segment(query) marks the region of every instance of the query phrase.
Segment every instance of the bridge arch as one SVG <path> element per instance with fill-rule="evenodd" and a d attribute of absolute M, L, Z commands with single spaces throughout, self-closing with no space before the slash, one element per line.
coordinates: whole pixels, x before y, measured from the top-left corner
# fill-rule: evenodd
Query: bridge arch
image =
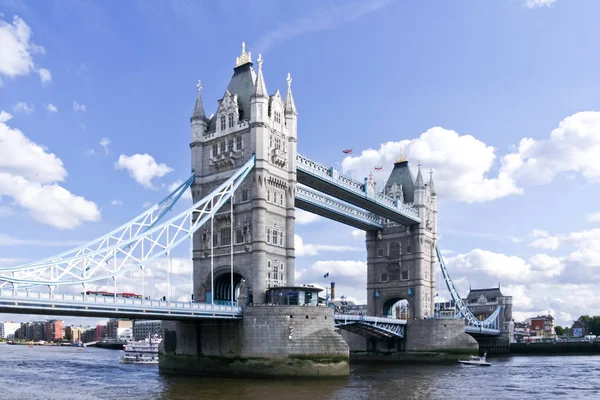
<path fill-rule="evenodd" d="M 408 320 L 414 317 L 414 307 L 405 297 L 399 296 L 395 296 L 387 299 L 382 302 L 383 307 L 382 314 L 384 317 L 397 319 Z"/>
<path fill-rule="evenodd" d="M 231 271 L 230 267 L 222 267 L 224 268 L 215 269 L 213 273 L 213 279 L 214 293 L 211 293 L 212 299 L 214 304 L 229 305 L 231 304 L 231 286 L 232 282 L 231 277 Z M 233 275 L 233 293 L 234 297 L 233 301 L 233 305 L 237 305 L 237 300 L 240 294 L 240 288 L 241 284 L 244 280 L 244 278 L 238 270 L 234 268 Z M 211 284 L 209 275 L 207 279 L 206 285 L 208 293 L 210 293 Z"/>

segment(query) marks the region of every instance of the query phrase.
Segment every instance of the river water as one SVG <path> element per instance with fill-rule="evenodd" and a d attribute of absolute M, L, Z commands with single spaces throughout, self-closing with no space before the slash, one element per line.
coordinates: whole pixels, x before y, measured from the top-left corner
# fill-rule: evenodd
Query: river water
<path fill-rule="evenodd" d="M 68 399 L 162 399 L 176 400 L 207 399 L 307 400 L 320 399 L 460 399 L 600 399 L 600 356 L 515 357 L 491 359 L 492 368 L 457 365 L 431 366 L 352 365 L 349 379 L 321 380 L 249 380 L 204 378 L 161 375 L 156 365 L 124 365 L 117 362 L 123 351 L 86 348 L 82 352 L 70 347 L 38 347 L 0 345 L 0 400 L 23 399 L 63 400 Z"/>

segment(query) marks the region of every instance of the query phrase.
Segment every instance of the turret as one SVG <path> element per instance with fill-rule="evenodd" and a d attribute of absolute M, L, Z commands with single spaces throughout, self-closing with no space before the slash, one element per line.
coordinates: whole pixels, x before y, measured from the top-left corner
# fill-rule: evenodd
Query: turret
<path fill-rule="evenodd" d="M 415 181 L 414 196 L 414 201 L 415 205 L 423 205 L 425 201 L 425 187 L 421 171 L 421 165 L 419 162 L 418 166 L 418 170 L 417 177 Z"/>
<path fill-rule="evenodd" d="M 288 73 L 286 81 L 287 81 L 287 89 L 285 101 L 285 111 L 284 109 L 285 118 L 288 134 L 290 137 L 297 138 L 297 113 L 295 104 L 292 93 L 291 88 L 292 79 L 290 73 Z"/>
<path fill-rule="evenodd" d="M 262 72 L 262 68 L 263 60 L 260 54 L 257 60 L 258 66 L 258 71 L 254 87 L 254 92 L 251 97 L 250 101 L 251 105 L 251 121 L 256 122 L 262 122 L 264 123 L 268 121 L 268 106 L 269 98 Z"/>
<path fill-rule="evenodd" d="M 202 85 L 200 81 L 198 81 L 197 88 L 197 97 L 193 113 L 190 119 L 192 134 L 192 142 L 195 142 L 201 139 L 203 134 L 207 131 L 208 121 L 204 109 L 201 93 Z"/>

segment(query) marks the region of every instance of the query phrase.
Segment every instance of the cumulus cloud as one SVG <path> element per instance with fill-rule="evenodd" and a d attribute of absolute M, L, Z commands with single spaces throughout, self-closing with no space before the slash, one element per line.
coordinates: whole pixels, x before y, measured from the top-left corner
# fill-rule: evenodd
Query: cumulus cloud
<path fill-rule="evenodd" d="M 368 175 L 375 165 L 383 165 L 383 176 L 388 176 L 393 166 L 394 162 L 401 153 L 405 154 L 409 160 L 420 161 L 428 168 L 433 168 L 436 172 L 434 176 L 437 190 L 441 198 L 447 198 L 470 203 L 491 200 L 522 192 L 506 174 L 500 174 L 494 178 L 488 178 L 496 157 L 493 147 L 489 146 L 470 135 L 461 135 L 454 131 L 435 126 L 422 134 L 416 139 L 384 143 L 378 150 L 370 149 L 363 151 L 361 155 L 354 157 L 350 156 L 345 158 L 342 163 L 342 170 L 360 181 Z"/>
<path fill-rule="evenodd" d="M 556 0 L 523 0 L 523 4 L 525 7 L 530 9 L 542 7 L 550 7 L 554 2 L 555 4 Z"/>
<path fill-rule="evenodd" d="M 153 157 L 148 154 L 135 154 L 131 156 L 121 155 L 115 165 L 115 169 L 120 170 L 125 169 L 134 180 L 140 184 L 148 188 L 153 188 L 152 179 L 161 177 L 174 170 L 165 164 L 158 164 Z"/>
<path fill-rule="evenodd" d="M 49 153 L 41 146 L 28 139 L 20 130 L 11 128 L 6 124 L 7 118 L 7 113 L 0 114 L 5 121 L 0 123 L 0 196 L 7 196 L 13 198 L 16 204 L 29 211 L 30 215 L 37 221 L 61 229 L 73 229 L 87 221 L 97 221 L 100 217 L 100 212 L 95 203 L 73 194 L 57 183 L 65 180 L 67 173 L 61 160 L 53 153 Z"/>
<path fill-rule="evenodd" d="M 305 244 L 302 238 L 298 235 L 294 235 L 294 241 L 295 253 L 296 257 L 308 256 L 312 256 L 317 255 L 321 252 L 338 252 L 357 251 L 361 251 L 365 249 L 353 246 L 339 245 L 311 244 Z"/>
<path fill-rule="evenodd" d="M 383 176 L 388 176 L 394 161 L 400 153 L 404 153 L 410 161 L 421 161 L 425 167 L 436 170 L 434 177 L 438 194 L 442 198 L 450 199 L 468 203 L 488 201 L 523 192 L 525 186 L 548 184 L 559 174 L 580 174 L 591 182 L 598 182 L 600 178 L 600 165 L 596 160 L 600 158 L 600 112 L 587 111 L 574 114 L 561 121 L 546 140 L 537 140 L 530 138 L 523 138 L 515 151 L 500 158 L 500 167 L 495 177 L 491 175 L 496 163 L 495 149 L 470 135 L 462 135 L 454 131 L 438 127 L 431 128 L 415 139 L 383 143 L 379 149 L 364 150 L 360 155 L 346 157 L 342 163 L 342 171 L 361 181 L 377 165 L 383 165 Z"/>
<path fill-rule="evenodd" d="M 44 106 L 48 111 L 52 113 L 56 113 L 58 110 L 58 108 L 54 105 L 50 103 Z"/>
<path fill-rule="evenodd" d="M 600 222 L 600 212 L 595 213 L 589 214 L 588 214 L 586 218 L 588 222 Z"/>
<path fill-rule="evenodd" d="M 354 298 L 360 304 L 366 304 L 366 293 L 367 265 L 365 261 L 342 260 L 331 260 L 327 261 L 318 261 L 306 268 L 296 270 L 296 283 L 301 284 L 305 283 L 318 284 L 320 283 L 321 287 L 328 286 L 329 282 L 335 281 L 336 285 L 336 298 L 343 296 Z M 329 276 L 325 279 L 324 275 L 329 272 Z"/>
<path fill-rule="evenodd" d="M 11 208 L 7 206 L 4 206 L 0 205 L 0 218 L 12 215 L 14 214 L 14 210 Z"/>
<path fill-rule="evenodd" d="M 114 199 L 111 201 L 111 205 L 116 206 L 121 206 L 123 204 L 122 201 Z"/>
<path fill-rule="evenodd" d="M 3 110 L 1 110 L 0 113 L 0 123 L 3 123 L 9 121 L 11 118 L 12 120 L 12 115 L 7 112 Z"/>
<path fill-rule="evenodd" d="M 351 235 L 355 238 L 365 238 L 365 233 L 363 230 L 355 229 L 356 230 L 352 230 Z"/>
<path fill-rule="evenodd" d="M 296 208 L 295 213 L 295 222 L 298 224 L 309 224 L 317 221 L 321 219 L 318 215 Z"/>
<path fill-rule="evenodd" d="M 0 87 L 2 84 L 2 77 L 14 77 L 27 75 L 35 71 L 35 66 L 33 58 L 33 54 L 43 54 L 45 51 L 43 47 L 34 44 L 31 40 L 32 33 L 30 27 L 20 17 L 14 16 L 12 24 L 0 19 L 0 43 L 3 43 L 0 47 Z M 46 69 L 40 69 L 45 71 L 50 77 L 50 72 Z M 43 83 L 42 72 L 39 73 Z"/>
<path fill-rule="evenodd" d="M 24 102 L 18 102 L 13 105 L 13 111 L 16 112 L 22 112 L 29 113 L 33 112 L 34 108 L 32 104 L 31 106 Z"/>
<path fill-rule="evenodd" d="M 45 68 L 39 68 L 38 71 L 41 81 L 42 85 L 45 86 L 50 82 L 51 82 L 52 78 L 51 74 L 49 70 Z"/>
<path fill-rule="evenodd" d="M 542 230 L 536 229 L 531 232 L 529 235 L 535 239 L 528 246 L 539 248 L 550 249 L 554 250 L 558 248 L 560 244 L 560 240 L 559 237 L 553 236 L 547 232 Z"/>
<path fill-rule="evenodd" d="M 81 104 L 76 101 L 74 101 L 73 104 L 73 111 L 76 112 L 86 112 L 87 108 L 85 104 Z"/>

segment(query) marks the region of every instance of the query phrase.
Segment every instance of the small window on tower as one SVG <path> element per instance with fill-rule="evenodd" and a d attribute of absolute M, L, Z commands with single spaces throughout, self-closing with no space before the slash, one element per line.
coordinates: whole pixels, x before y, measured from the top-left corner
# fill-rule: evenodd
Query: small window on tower
<path fill-rule="evenodd" d="M 226 128 L 226 119 L 224 115 L 222 117 L 221 115 L 220 122 L 220 126 L 221 130 L 225 130 Z"/>
<path fill-rule="evenodd" d="M 213 144 L 212 149 L 212 154 L 214 158 L 218 153 L 218 146 L 217 144 Z"/>
<path fill-rule="evenodd" d="M 248 189 L 243 189 L 242 192 L 242 200 L 243 202 L 248 201 Z"/>
<path fill-rule="evenodd" d="M 283 206 L 283 194 L 280 194 L 280 205 Z"/>
<path fill-rule="evenodd" d="M 269 228 L 267 228 L 266 240 L 270 245 L 271 241 L 271 229 Z"/>
<path fill-rule="evenodd" d="M 271 262 L 269 259 L 267 262 L 267 267 L 270 271 L 271 267 Z"/>
<path fill-rule="evenodd" d="M 233 139 L 229 139 L 228 142 L 228 151 L 233 151 L 233 146 L 234 142 Z"/>
<path fill-rule="evenodd" d="M 277 232 L 278 234 L 277 230 L 273 230 L 272 233 L 272 244 L 277 245 Z"/>
<path fill-rule="evenodd" d="M 267 202 L 270 202 L 271 200 L 271 193 L 268 189 L 267 194 Z"/>
<path fill-rule="evenodd" d="M 236 148 L 237 150 L 241 150 L 242 148 L 242 138 L 241 136 L 236 138 Z"/>
<path fill-rule="evenodd" d="M 231 129 L 234 125 L 234 118 L 233 113 L 230 113 L 228 116 L 229 129 L 230 127 Z"/>
<path fill-rule="evenodd" d="M 283 246 L 283 232 L 279 232 L 279 245 L 282 246 Z"/>
<path fill-rule="evenodd" d="M 223 140 L 221 143 L 220 141 L 220 151 L 221 153 L 225 153 L 226 149 L 226 144 Z"/>
<path fill-rule="evenodd" d="M 236 244 L 240 244 L 244 243 L 244 237 L 242 229 L 237 229 L 236 232 Z"/>

